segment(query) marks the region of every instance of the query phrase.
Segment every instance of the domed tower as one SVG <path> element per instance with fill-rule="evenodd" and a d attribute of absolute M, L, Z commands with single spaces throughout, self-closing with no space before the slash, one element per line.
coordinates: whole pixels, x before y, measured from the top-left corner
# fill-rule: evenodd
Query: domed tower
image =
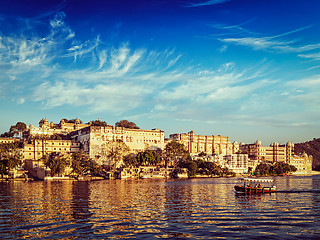
<path fill-rule="evenodd" d="M 65 119 L 61 119 L 59 123 L 59 127 L 62 129 L 65 124 Z"/>
<path fill-rule="evenodd" d="M 239 143 L 236 141 L 234 141 L 232 146 L 233 148 L 233 154 L 240 152 L 239 151 Z"/>
<path fill-rule="evenodd" d="M 47 118 L 44 118 L 40 120 L 39 123 L 39 127 L 44 127 L 49 125 Z"/>
<path fill-rule="evenodd" d="M 77 117 L 75 121 L 75 124 L 81 124 L 81 122 L 78 117 Z"/>
<path fill-rule="evenodd" d="M 254 143 L 258 146 L 261 146 L 262 144 L 260 140 L 259 139 Z"/>
<path fill-rule="evenodd" d="M 252 154 L 255 155 L 256 159 L 261 160 L 263 159 L 262 156 L 263 158 L 262 153 L 262 144 L 260 140 L 258 139 L 255 143 L 255 152 Z"/>
<path fill-rule="evenodd" d="M 285 146 L 286 148 L 286 162 L 289 163 L 291 162 L 292 158 L 292 157 L 294 154 L 294 144 L 291 142 L 289 140 Z"/>

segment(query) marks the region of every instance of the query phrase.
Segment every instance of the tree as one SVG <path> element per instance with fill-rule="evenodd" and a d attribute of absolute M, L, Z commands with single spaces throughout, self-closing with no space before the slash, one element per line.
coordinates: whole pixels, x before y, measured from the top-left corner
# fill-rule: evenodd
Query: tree
<path fill-rule="evenodd" d="M 8 174 L 10 172 L 9 171 L 22 164 L 22 159 L 23 157 L 19 148 L 19 143 L 1 143 L 0 146 L 0 172 L 2 179 L 4 174 Z"/>
<path fill-rule="evenodd" d="M 160 163 L 161 161 L 159 154 L 158 155 L 157 151 L 151 150 L 146 150 L 143 152 L 139 152 L 136 157 L 138 162 L 142 165 L 156 165 Z"/>
<path fill-rule="evenodd" d="M 61 119 L 66 123 L 76 123 L 77 119 L 70 119 L 70 120 L 63 118 L 65 119 Z M 80 123 L 81 125 L 82 123 L 82 122 L 79 118 L 78 120 Z"/>
<path fill-rule="evenodd" d="M 188 160 L 181 161 L 178 163 L 178 167 L 181 168 L 187 168 L 188 170 L 188 176 L 190 177 L 194 176 L 197 172 L 198 171 L 198 167 L 196 163 L 197 162 L 195 162 L 191 160 L 187 159 Z"/>
<path fill-rule="evenodd" d="M 118 122 L 115 124 L 115 127 L 121 127 L 133 129 L 140 129 L 134 122 L 130 122 L 127 120 L 122 120 Z"/>
<path fill-rule="evenodd" d="M 165 155 L 166 165 L 167 167 L 167 161 L 174 164 L 175 165 L 180 161 L 182 160 L 190 157 L 190 155 L 183 144 L 175 141 L 170 141 L 172 142 L 167 143 L 165 147 L 164 153 Z"/>
<path fill-rule="evenodd" d="M 22 122 L 18 122 L 17 124 L 10 127 L 10 131 L 12 135 L 13 133 L 13 136 L 18 135 L 19 135 L 20 139 L 21 137 L 22 132 L 26 130 L 27 128 L 26 124 Z"/>
<path fill-rule="evenodd" d="M 271 166 L 269 164 L 265 163 L 260 163 L 256 168 L 254 173 L 255 175 L 259 174 L 263 175 L 267 175 L 271 172 L 269 171 Z"/>
<path fill-rule="evenodd" d="M 254 173 L 256 174 L 267 175 L 281 175 L 285 173 L 293 172 L 297 170 L 295 166 L 287 164 L 288 163 L 282 162 L 277 162 L 273 164 L 261 163 L 257 166 Z"/>
<path fill-rule="evenodd" d="M 131 166 L 136 167 L 140 166 L 140 164 L 137 159 L 135 154 L 133 153 L 131 153 L 129 154 L 125 156 L 124 156 L 123 160 L 124 164 L 126 167 L 130 167 Z"/>
<path fill-rule="evenodd" d="M 104 121 L 100 121 L 99 119 L 97 120 L 91 121 L 91 126 L 95 126 L 108 127 L 109 125 Z"/>
<path fill-rule="evenodd" d="M 11 131 L 7 132 L 6 132 L 0 135 L 0 137 L 10 138 L 14 137 L 14 136 L 13 132 L 9 132 Z"/>
<path fill-rule="evenodd" d="M 88 154 L 86 154 L 83 150 L 79 150 L 81 151 L 72 154 L 72 161 L 71 166 L 73 170 L 71 171 L 74 173 L 78 175 L 79 176 L 88 174 L 95 175 L 100 175 L 102 171 L 101 166 L 98 165 L 95 161 L 90 158 Z"/>
<path fill-rule="evenodd" d="M 219 165 L 213 162 L 204 161 L 202 160 L 198 160 L 197 162 L 198 168 L 198 172 L 201 174 L 215 176 L 222 176 L 227 175 L 228 171 L 226 167 L 226 169 L 224 169 Z"/>
<path fill-rule="evenodd" d="M 51 170 L 51 176 L 53 176 L 63 174 L 66 168 L 67 167 L 71 166 L 71 159 L 72 159 L 70 155 L 61 153 L 60 153 L 53 152 L 46 156 L 45 160 L 44 158 L 45 166 L 50 168 Z"/>
<path fill-rule="evenodd" d="M 286 173 L 293 172 L 291 171 L 296 171 L 297 169 L 295 167 L 284 162 L 276 162 L 275 164 L 271 166 L 269 171 L 271 171 L 268 173 L 272 174 L 279 175 Z"/>
<path fill-rule="evenodd" d="M 118 139 L 116 140 L 108 141 L 102 145 L 102 164 L 106 165 L 106 161 L 110 162 L 107 164 L 111 167 L 112 165 L 114 170 L 115 170 L 119 164 L 124 159 L 122 158 L 130 152 L 130 149 L 122 140 Z"/>

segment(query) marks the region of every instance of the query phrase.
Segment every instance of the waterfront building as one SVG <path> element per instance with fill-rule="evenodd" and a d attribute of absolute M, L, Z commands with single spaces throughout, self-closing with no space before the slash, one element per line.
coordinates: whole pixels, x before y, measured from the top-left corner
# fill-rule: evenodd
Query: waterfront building
<path fill-rule="evenodd" d="M 37 160 L 41 159 L 46 156 L 46 155 L 54 152 L 65 153 L 71 153 L 78 152 L 80 149 L 80 143 L 74 142 L 70 140 L 32 140 L 34 141 L 26 142 L 24 144 L 24 159 L 33 160 Z"/>
<path fill-rule="evenodd" d="M 23 138 L 25 139 L 29 139 L 33 137 L 46 136 L 51 136 L 55 134 L 57 134 L 67 136 L 70 132 L 86 127 L 90 126 L 90 123 L 86 124 L 82 124 L 80 120 L 77 117 L 73 123 L 66 122 L 63 118 L 59 123 L 60 124 L 55 124 L 52 122 L 48 122 L 47 118 L 44 118 L 39 121 L 39 127 L 35 127 L 34 125 L 30 124 L 28 128 L 28 129 L 23 132 Z"/>
<path fill-rule="evenodd" d="M 190 154 L 199 153 L 203 152 L 209 155 L 215 155 L 213 154 L 219 155 L 236 154 L 239 150 L 239 144 L 236 142 L 230 143 L 229 138 L 221 135 L 196 135 L 194 131 L 191 131 L 187 133 L 181 133 L 171 134 L 170 137 L 171 140 L 176 141 L 185 145 L 186 149 L 188 150 Z"/>
<path fill-rule="evenodd" d="M 284 145 L 280 145 L 276 142 L 272 143 L 271 145 L 267 147 L 262 145 L 260 140 L 257 140 L 255 143 L 251 144 L 245 144 L 241 143 L 239 147 L 241 152 L 244 153 L 248 154 L 250 159 L 252 160 L 272 162 L 289 162 L 291 158 L 294 153 L 294 145 L 292 142 L 288 142 L 288 143 Z"/>
<path fill-rule="evenodd" d="M 51 153 L 55 152 L 59 153 L 70 154 L 80 151 L 80 143 L 74 142 L 70 140 L 33 140 L 28 142 L 24 142 L 23 150 L 24 154 L 24 168 L 29 171 L 32 176 L 40 179 L 44 179 L 44 177 L 48 175 L 49 170 L 47 170 L 45 166 L 43 161 L 44 157 Z"/>
<path fill-rule="evenodd" d="M 280 162 L 284 162 L 294 166 L 297 168 L 297 173 L 306 173 L 312 171 L 312 163 L 313 159 L 312 156 L 308 156 L 307 154 L 297 155 L 294 154 L 294 144 L 290 141 L 283 145 L 278 144 L 277 142 L 273 143 L 268 147 L 262 146 L 261 141 L 257 140 L 254 144 L 246 144 L 240 143 L 240 152 L 248 154 L 250 159 L 249 163 L 249 167 L 251 167 L 253 171 L 257 165 L 263 161 L 273 163 Z"/>
<path fill-rule="evenodd" d="M 231 171 L 235 173 L 240 174 L 247 173 L 248 171 L 249 163 L 249 159 L 247 154 L 234 154 L 222 155 L 224 154 L 216 155 L 212 155 L 200 156 L 193 154 L 191 155 L 193 160 L 201 160 L 209 162 L 213 162 L 222 167 L 222 168 L 226 167 Z"/>
<path fill-rule="evenodd" d="M 246 154 L 228 154 L 230 155 L 225 155 L 223 156 L 222 167 L 226 167 L 231 171 L 235 173 L 240 174 L 247 173 L 249 165 L 248 164 L 248 155 Z"/>
<path fill-rule="evenodd" d="M 295 166 L 297 169 L 296 174 L 307 174 L 312 172 L 312 163 L 313 159 L 312 155 L 308 155 L 305 153 L 304 153 L 300 155 L 293 155 L 291 159 L 290 160 L 289 164 Z"/>
<path fill-rule="evenodd" d="M 148 130 L 138 129 L 133 129 L 120 127 L 108 126 L 103 127 L 101 126 L 90 126 L 71 132 L 70 136 L 73 141 L 81 144 L 81 148 L 93 159 L 100 164 L 104 164 L 106 160 L 103 153 L 103 146 L 110 141 L 114 141 L 121 140 L 130 148 L 130 152 L 136 153 L 149 149 L 155 150 L 156 149 L 164 150 L 164 131 L 157 129 Z"/>

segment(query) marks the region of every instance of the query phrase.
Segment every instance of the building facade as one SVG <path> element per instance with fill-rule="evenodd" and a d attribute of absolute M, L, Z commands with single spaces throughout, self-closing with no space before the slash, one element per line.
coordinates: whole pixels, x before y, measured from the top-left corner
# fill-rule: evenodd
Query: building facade
<path fill-rule="evenodd" d="M 24 159 L 33 160 L 37 160 L 41 159 L 46 156 L 46 155 L 54 152 L 65 153 L 67 154 L 77 152 L 80 150 L 80 143 L 74 142 L 70 140 L 32 140 L 34 141 L 24 143 Z"/>
<path fill-rule="evenodd" d="M 90 122 L 89 124 L 82 124 L 80 120 L 76 118 L 74 123 L 71 123 L 67 122 L 63 119 L 58 123 L 60 124 L 55 124 L 52 122 L 48 122 L 47 118 L 44 118 L 39 121 L 39 127 L 35 127 L 34 125 L 30 124 L 27 130 L 23 132 L 23 138 L 25 139 L 29 139 L 33 137 L 40 136 L 50 136 L 56 134 L 63 135 L 67 135 L 71 132 L 82 128 L 90 126 Z"/>
<path fill-rule="evenodd" d="M 194 154 L 203 152 L 209 155 L 215 155 L 213 154 L 219 155 L 236 154 L 239 150 L 239 144 L 236 142 L 231 143 L 228 137 L 223 136 L 219 135 L 213 135 L 209 136 L 205 135 L 196 135 L 193 130 L 187 133 L 183 133 L 171 134 L 170 137 L 171 140 L 176 141 L 185 145 L 186 149 L 188 150 L 190 154 Z"/>
<path fill-rule="evenodd" d="M 284 162 L 288 163 L 294 154 L 294 145 L 292 142 L 288 142 L 288 143 L 284 145 L 280 145 L 276 142 L 267 147 L 266 146 L 262 146 L 261 141 L 257 140 L 254 144 L 245 144 L 241 143 L 239 147 L 241 152 L 244 153 L 248 154 L 250 159 L 253 160 L 258 160 L 270 162 Z"/>
<path fill-rule="evenodd" d="M 296 173 L 299 174 L 306 174 L 312 172 L 312 163 L 313 159 L 312 155 L 308 155 L 305 153 L 304 153 L 300 155 L 294 155 L 290 160 L 289 164 L 295 166 L 297 169 Z"/>
<path fill-rule="evenodd" d="M 305 153 L 301 155 L 294 155 L 294 145 L 291 141 L 283 145 L 277 143 L 273 143 L 268 147 L 262 146 L 261 141 L 257 140 L 254 144 L 246 144 L 240 143 L 240 152 L 248 154 L 250 159 L 249 162 L 249 166 L 254 170 L 257 165 L 261 162 L 264 161 L 272 163 L 280 162 L 284 162 L 291 165 L 295 166 L 297 169 L 297 173 L 307 173 L 312 171 L 312 163 L 313 159 L 311 155 L 309 156 Z"/>
<path fill-rule="evenodd" d="M 113 141 L 120 140 L 126 144 L 130 148 L 130 152 L 136 153 L 148 149 L 164 149 L 164 131 L 158 129 L 148 130 L 136 129 L 132 129 L 120 127 L 109 126 L 105 127 L 97 126 L 88 126 L 90 127 L 83 128 L 73 132 L 70 134 L 71 138 L 74 142 L 79 142 L 83 150 L 88 153 L 91 158 L 96 160 L 97 163 L 103 164 L 105 160 L 103 152 L 103 146 L 108 142 Z"/>
<path fill-rule="evenodd" d="M 222 166 L 227 168 L 235 173 L 240 174 L 247 173 L 249 165 L 248 164 L 248 155 L 246 154 L 231 154 L 223 156 Z"/>
<path fill-rule="evenodd" d="M 14 138 L 0 137 L 0 144 L 3 143 L 5 144 L 10 143 L 18 142 L 21 140 L 18 138 Z"/>

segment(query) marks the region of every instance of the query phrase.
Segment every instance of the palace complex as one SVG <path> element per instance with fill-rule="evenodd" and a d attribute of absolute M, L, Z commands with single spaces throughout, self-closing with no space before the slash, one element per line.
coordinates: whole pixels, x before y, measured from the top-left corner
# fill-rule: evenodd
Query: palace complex
<path fill-rule="evenodd" d="M 71 123 L 67 122 L 63 119 L 62 118 L 59 124 L 55 124 L 52 122 L 48 122 L 47 118 L 44 118 L 39 121 L 39 127 L 35 127 L 34 125 L 30 124 L 29 128 L 25 131 L 23 133 L 23 138 L 25 139 L 29 139 L 33 137 L 42 136 L 51 136 L 55 134 L 63 135 L 67 136 L 70 132 L 86 127 L 91 125 L 91 123 L 87 124 L 82 124 L 80 120 L 76 118 L 74 123 Z"/>
<path fill-rule="evenodd" d="M 147 149 L 153 149 L 151 150 L 159 149 L 163 150 L 165 145 L 164 134 L 164 130 L 155 129 L 151 130 L 133 129 L 126 128 L 120 127 L 109 126 L 105 127 L 99 126 L 90 126 L 72 132 L 70 135 L 72 141 L 80 143 L 84 151 L 88 153 L 92 159 L 101 164 L 106 162 L 107 160 L 103 153 L 103 148 L 108 141 L 113 141 L 120 140 L 124 142 L 129 148 L 131 152 L 136 153 L 143 151 Z"/>
<path fill-rule="evenodd" d="M 262 146 L 261 141 L 257 140 L 254 144 L 248 144 L 240 143 L 239 149 L 241 153 L 248 154 L 249 159 L 250 159 L 249 163 L 249 167 L 253 169 L 262 161 L 273 163 L 278 162 L 284 162 L 294 166 L 297 168 L 297 172 L 303 173 L 304 172 L 308 172 L 312 171 L 312 161 L 313 159 L 311 155 L 309 157 L 307 154 L 299 155 L 294 155 L 294 145 L 292 142 L 288 142 L 282 146 L 276 142 L 273 143 L 269 146 Z"/>
<path fill-rule="evenodd" d="M 218 135 L 213 135 L 209 136 L 203 135 L 197 135 L 193 132 L 195 131 L 191 131 L 187 133 L 181 133 L 171 134 L 170 137 L 171 140 L 176 141 L 185 145 L 186 149 L 192 154 L 199 153 L 203 152 L 210 155 L 215 155 L 213 154 L 219 155 L 224 154 L 222 155 L 234 154 L 239 151 L 239 144 L 236 142 L 232 142 L 234 143 L 229 142 L 229 138 L 224 136 Z"/>
<path fill-rule="evenodd" d="M 128 151 L 132 153 L 136 153 L 144 151 L 148 149 L 153 150 L 164 150 L 167 142 L 176 141 L 183 144 L 194 160 L 200 159 L 217 163 L 237 173 L 247 173 L 249 168 L 254 170 L 257 165 L 262 162 L 267 162 L 271 163 L 280 162 L 284 162 L 295 166 L 300 173 L 306 173 L 312 171 L 312 157 L 305 154 L 298 156 L 294 155 L 294 145 L 292 142 L 282 145 L 275 142 L 268 146 L 263 146 L 259 140 L 252 144 L 237 143 L 236 141 L 232 143 L 229 141 L 229 137 L 218 135 L 196 135 L 194 131 L 183 133 L 170 134 L 169 139 L 165 139 L 165 134 L 163 130 L 155 129 L 149 130 L 125 128 L 104 124 L 104 126 L 95 126 L 90 122 L 84 125 L 78 118 L 70 122 L 70 121 L 63 119 L 57 124 L 51 123 L 45 118 L 40 120 L 39 127 L 35 127 L 31 124 L 23 133 L 23 153 L 25 162 L 28 168 L 38 167 L 42 165 L 41 161 L 46 155 L 54 152 L 69 153 L 73 153 L 82 150 L 98 163 L 104 165 L 108 163 L 108 157 L 104 154 L 106 146 L 111 142 L 119 142 L 123 143 L 128 147 Z M 21 140 L 18 138 L 0 138 L 0 143 L 8 143 Z"/>

